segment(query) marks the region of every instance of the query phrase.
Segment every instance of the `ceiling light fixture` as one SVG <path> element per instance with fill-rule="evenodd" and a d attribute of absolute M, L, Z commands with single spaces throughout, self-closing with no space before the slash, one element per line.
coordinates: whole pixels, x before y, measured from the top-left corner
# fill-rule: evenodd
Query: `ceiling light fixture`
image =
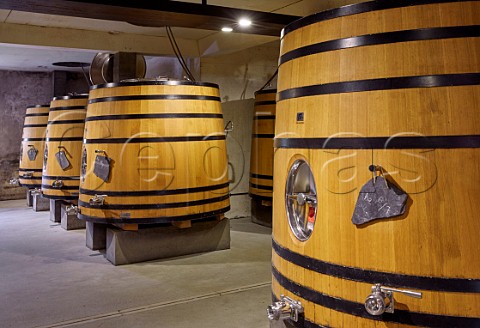
<path fill-rule="evenodd" d="M 247 27 L 251 25 L 252 23 L 252 21 L 246 18 L 243 18 L 239 20 L 238 23 L 241 27 Z"/>
<path fill-rule="evenodd" d="M 229 27 L 223 27 L 222 26 L 221 31 L 226 32 L 232 32 L 233 30 L 233 28 Z"/>

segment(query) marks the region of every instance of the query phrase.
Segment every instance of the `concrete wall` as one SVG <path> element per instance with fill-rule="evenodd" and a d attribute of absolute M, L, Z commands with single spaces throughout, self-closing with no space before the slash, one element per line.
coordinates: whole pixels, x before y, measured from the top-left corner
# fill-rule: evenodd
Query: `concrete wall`
<path fill-rule="evenodd" d="M 12 187 L 8 186 L 7 181 L 12 177 L 18 177 L 18 163 L 25 112 L 28 106 L 36 104 L 46 104 L 50 102 L 53 92 L 52 73 L 35 73 L 4 71 L 0 71 L 0 111 L 1 124 L 0 135 L 0 200 L 13 199 L 17 199 L 25 196 L 25 189 L 21 187 Z"/>
<path fill-rule="evenodd" d="M 229 171 L 231 199 L 231 210 L 225 215 L 230 218 L 234 218 L 250 216 L 250 197 L 248 196 L 249 186 L 250 158 L 254 99 L 247 100 L 239 100 L 222 103 L 222 107 L 225 124 L 227 124 L 230 120 L 233 124 L 233 131 L 227 135 L 227 151 L 229 163 Z"/>
<path fill-rule="evenodd" d="M 280 41 L 275 41 L 261 46 L 255 47 L 231 54 L 221 56 L 201 57 L 200 69 L 202 81 L 216 83 L 220 85 L 221 98 L 223 102 L 238 100 L 249 99 L 254 97 L 254 92 L 258 90 L 266 83 L 276 70 L 278 61 Z"/>
<path fill-rule="evenodd" d="M 60 74 L 49 72 L 28 72 L 0 71 L 0 118 L 1 122 L 0 137 L 0 200 L 13 199 L 17 199 L 25 197 L 25 189 L 22 187 L 13 187 L 8 184 L 8 180 L 13 177 L 18 177 L 19 154 L 26 107 L 37 104 L 49 104 L 54 95 L 54 89 L 57 90 L 58 95 L 64 95 L 71 92 L 81 93 L 88 92 L 88 87 L 82 74 L 61 72 Z M 58 76 L 63 76 L 59 80 Z"/>
<path fill-rule="evenodd" d="M 202 57 L 200 62 L 201 80 L 207 82 L 219 83 L 222 100 L 222 106 L 225 124 L 229 121 L 233 121 L 234 129 L 227 137 L 227 151 L 230 165 L 229 170 L 230 177 L 234 180 L 230 185 L 231 197 L 231 210 L 225 215 L 230 218 L 251 216 L 250 197 L 248 196 L 250 164 L 251 140 L 254 105 L 254 92 L 262 88 L 275 71 L 277 66 L 279 51 L 279 42 L 276 41 L 265 45 L 255 47 L 235 53 L 221 56 Z M 274 78 L 272 87 L 277 86 Z"/>

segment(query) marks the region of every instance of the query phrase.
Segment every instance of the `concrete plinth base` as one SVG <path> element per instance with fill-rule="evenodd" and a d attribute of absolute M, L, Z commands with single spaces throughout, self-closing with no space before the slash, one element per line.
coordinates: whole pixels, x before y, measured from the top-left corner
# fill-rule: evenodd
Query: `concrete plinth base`
<path fill-rule="evenodd" d="M 26 194 L 26 204 L 28 207 L 32 207 L 33 205 L 33 195 L 32 193 L 33 189 L 27 189 Z"/>
<path fill-rule="evenodd" d="M 77 218 L 77 213 L 68 213 L 70 212 L 66 209 L 72 205 L 67 204 L 62 204 L 61 207 L 61 227 L 66 230 L 84 229 L 86 226 L 85 221 Z"/>
<path fill-rule="evenodd" d="M 265 201 L 260 199 L 252 198 L 251 201 L 251 214 L 252 222 L 258 224 L 269 227 L 272 227 L 272 208 L 271 201 Z"/>
<path fill-rule="evenodd" d="M 199 222 L 193 224 L 191 228 L 182 229 L 174 227 L 160 227 L 140 229 L 137 231 L 126 231 L 115 228 L 108 227 L 106 237 L 107 241 L 106 254 L 107 259 L 114 265 L 119 265 L 173 257 L 190 254 L 220 250 L 226 249 L 230 249 L 230 223 L 228 219 L 224 219 L 219 221 Z"/>
<path fill-rule="evenodd" d="M 106 236 L 107 224 L 101 224 L 89 222 L 86 222 L 86 245 L 89 249 L 94 250 L 106 249 Z"/>
<path fill-rule="evenodd" d="M 50 199 L 50 221 L 55 222 L 61 222 L 61 206 L 64 202 L 62 200 L 58 200 Z"/>
<path fill-rule="evenodd" d="M 50 204 L 49 199 L 43 197 L 43 195 L 39 193 L 35 193 L 31 196 L 33 196 L 33 202 L 32 206 L 34 211 L 36 212 L 43 211 L 48 211 L 50 208 Z"/>

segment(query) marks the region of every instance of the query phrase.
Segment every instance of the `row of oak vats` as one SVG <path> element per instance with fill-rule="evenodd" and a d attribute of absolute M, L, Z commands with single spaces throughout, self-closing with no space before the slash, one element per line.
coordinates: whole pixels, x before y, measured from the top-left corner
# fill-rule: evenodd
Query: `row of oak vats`
<path fill-rule="evenodd" d="M 269 200 L 263 192 L 273 188 L 272 288 L 274 303 L 266 310 L 274 325 L 283 320 L 287 326 L 302 327 L 480 327 L 480 219 L 480 21 L 480 1 L 379 1 L 356 4 L 309 16 L 287 26 L 282 33 L 275 114 L 258 114 L 256 137 L 262 142 L 273 142 L 273 175 L 263 170 L 264 161 L 251 169 L 251 194 L 258 192 L 260 205 L 269 205 Z M 88 219 L 121 217 L 122 209 L 108 208 L 103 212 L 91 204 L 98 189 L 114 204 L 129 204 L 137 196 L 146 199 L 140 186 L 149 185 L 126 174 L 116 180 L 114 172 L 125 165 L 122 153 L 139 161 L 156 155 L 151 145 L 129 147 L 128 138 L 166 138 L 162 136 L 135 135 L 149 119 L 126 127 L 121 120 L 110 121 L 109 115 L 140 115 L 144 111 L 132 112 L 125 101 L 109 102 L 139 94 L 133 85 L 118 88 L 94 87 L 90 96 L 84 145 L 86 156 L 80 180 L 80 205 L 82 215 Z M 197 151 L 202 141 L 207 143 L 201 154 L 220 151 L 212 138 L 193 141 L 189 150 L 172 141 L 164 144 L 161 155 Z M 187 171 L 200 167 L 205 172 L 201 177 L 221 177 L 222 169 L 215 166 L 208 155 L 196 163 L 170 163 Z M 222 210 L 228 206 L 226 179 L 212 184 L 218 188 L 219 207 L 209 207 L 208 211 Z M 95 162 L 98 155 L 113 159 L 102 161 L 112 171 L 106 182 L 95 174 Z M 166 118 L 151 117 L 176 138 L 181 127 L 172 127 Z M 206 108 L 210 99 L 204 99 L 201 115 L 214 114 Z M 195 131 L 197 136 L 218 136 L 212 131 Z M 257 99 L 257 106 L 272 105 L 271 99 Z M 275 131 L 262 130 L 274 117 Z M 188 133 L 199 127 L 192 121 L 184 127 Z M 163 168 L 166 190 L 170 190 L 168 171 Z M 127 178 L 138 184 L 133 190 L 123 183 Z M 131 213 L 131 219 L 136 219 L 150 208 Z M 121 188 L 103 193 L 115 181 Z M 187 181 L 193 175 L 191 171 L 182 178 Z M 220 125 L 213 131 L 222 132 Z M 175 183 L 175 190 L 183 188 Z"/>

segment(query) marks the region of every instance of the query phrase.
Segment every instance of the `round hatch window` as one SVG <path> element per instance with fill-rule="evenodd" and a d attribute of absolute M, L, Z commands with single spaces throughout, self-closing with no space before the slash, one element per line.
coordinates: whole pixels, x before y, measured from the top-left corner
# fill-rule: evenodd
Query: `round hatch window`
<path fill-rule="evenodd" d="M 314 228 L 317 211 L 317 201 L 316 188 L 312 172 L 308 163 L 304 160 L 296 160 L 291 167 L 287 178 L 286 187 L 286 208 L 289 225 L 294 235 L 301 241 L 306 241 L 312 233 Z"/>

